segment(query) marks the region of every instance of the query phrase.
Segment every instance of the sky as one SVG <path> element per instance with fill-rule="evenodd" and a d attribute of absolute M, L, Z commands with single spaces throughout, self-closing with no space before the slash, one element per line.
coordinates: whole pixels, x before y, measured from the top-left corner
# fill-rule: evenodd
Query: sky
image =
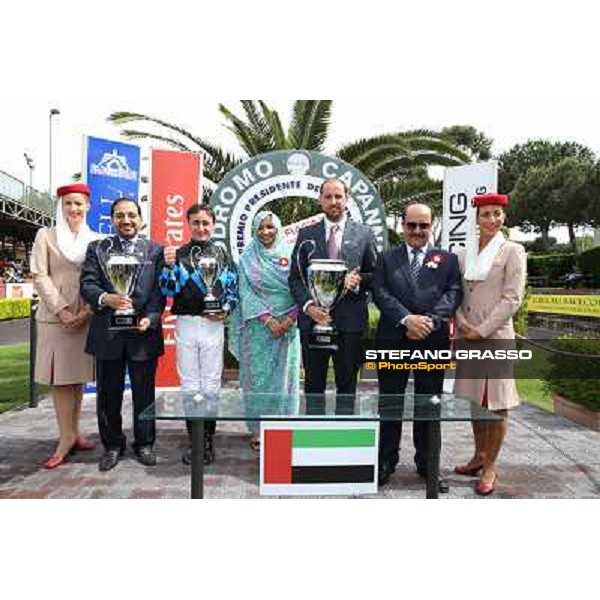
<path fill-rule="evenodd" d="M 355 139 L 405 129 L 422 127 L 436 129 L 457 124 L 470 124 L 494 140 L 495 155 L 529 139 L 570 140 L 584 144 L 600 155 L 599 95 L 594 77 L 599 50 L 592 9 L 584 2 L 546 2 L 542 11 L 537 3 L 507 1 L 495 6 L 470 0 L 394 4 L 373 0 L 367 5 L 351 0 L 337 7 L 310 0 L 283 13 L 280 3 L 262 0 L 251 3 L 233 2 L 191 10 L 181 0 L 173 0 L 168 6 L 133 1 L 82 10 L 82 3 L 34 1 L 10 8 L 0 45 L 2 88 L 0 118 L 0 169 L 28 183 L 30 174 L 23 153 L 34 159 L 33 186 L 43 190 L 49 187 L 50 108 L 61 110 L 52 120 L 54 189 L 81 169 L 82 137 L 87 134 L 119 140 L 119 128 L 105 121 L 112 111 L 125 110 L 153 115 L 181 126 L 230 150 L 238 148 L 217 108 L 220 101 L 235 110 L 238 97 L 263 98 L 288 122 L 289 109 L 294 98 L 334 98 L 333 114 L 326 152 Z"/>

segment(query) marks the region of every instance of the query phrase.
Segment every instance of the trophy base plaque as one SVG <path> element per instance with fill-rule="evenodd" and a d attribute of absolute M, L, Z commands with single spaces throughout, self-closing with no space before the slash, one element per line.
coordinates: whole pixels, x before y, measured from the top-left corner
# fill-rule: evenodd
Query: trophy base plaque
<path fill-rule="evenodd" d="M 221 313 L 223 309 L 220 300 L 216 298 L 211 298 L 205 297 L 205 304 L 204 309 L 202 312 L 203 315 L 208 315 Z"/>
<path fill-rule="evenodd" d="M 309 349 L 318 350 L 326 350 L 337 351 L 339 347 L 337 343 L 338 339 L 338 332 L 331 327 L 323 327 L 315 326 L 310 334 L 308 345 Z"/>
<path fill-rule="evenodd" d="M 113 331 L 117 330 L 121 330 L 125 331 L 130 330 L 137 330 L 140 318 L 136 313 L 122 313 L 116 312 L 111 315 L 110 319 L 109 330 Z"/>

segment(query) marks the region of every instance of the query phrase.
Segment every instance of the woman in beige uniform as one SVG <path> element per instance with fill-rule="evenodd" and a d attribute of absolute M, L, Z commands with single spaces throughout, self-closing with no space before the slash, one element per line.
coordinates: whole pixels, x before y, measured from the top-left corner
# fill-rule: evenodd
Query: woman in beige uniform
<path fill-rule="evenodd" d="M 474 197 L 473 204 L 477 209 L 477 222 L 479 229 L 479 243 L 478 252 L 459 256 L 463 282 L 464 295 L 461 307 L 457 311 L 458 338 L 469 340 L 515 340 L 512 317 L 522 302 L 526 281 L 526 254 L 522 245 L 506 240 L 501 230 L 505 220 L 505 208 L 510 200 L 507 195 L 487 194 Z M 467 464 L 455 467 L 455 472 L 462 475 L 473 476 L 481 472 L 481 477 L 475 488 L 477 494 L 486 496 L 494 491 L 497 476 L 496 463 L 507 429 L 509 410 L 519 404 L 514 377 L 468 379 L 460 376 L 461 365 L 459 360 L 455 390 L 456 394 L 474 400 L 503 417 L 502 422 L 473 423 L 475 447 L 473 456 Z"/>
<path fill-rule="evenodd" d="M 36 236 L 31 259 L 31 268 L 35 288 L 40 298 L 36 317 L 38 333 L 35 372 L 35 382 L 52 386 L 52 393 L 59 433 L 59 443 L 54 453 L 43 466 L 49 469 L 58 468 L 74 450 L 93 450 L 94 444 L 79 435 L 79 421 L 84 383 L 95 380 L 93 358 L 84 352 L 91 312 L 80 297 L 79 286 L 80 269 L 85 256 L 88 243 L 97 237 L 89 228 L 86 222 L 86 215 L 89 209 L 89 187 L 83 183 L 60 187 L 57 191 L 58 200 L 55 228 L 41 228 Z"/>

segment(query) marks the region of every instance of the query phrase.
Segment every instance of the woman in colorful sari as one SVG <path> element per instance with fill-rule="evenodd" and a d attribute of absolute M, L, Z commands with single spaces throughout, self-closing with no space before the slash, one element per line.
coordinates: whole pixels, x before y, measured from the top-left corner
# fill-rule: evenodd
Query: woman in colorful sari
<path fill-rule="evenodd" d="M 238 264 L 240 308 L 234 313 L 229 333 L 229 348 L 240 362 L 240 386 L 244 394 L 248 394 L 246 402 L 246 412 L 249 417 L 258 416 L 266 410 L 280 414 L 294 414 L 298 407 L 300 382 L 300 342 L 296 321 L 298 310 L 289 291 L 288 282 L 292 247 L 284 241 L 281 222 L 275 214 L 269 211 L 260 211 L 252 223 L 252 239 L 244 251 Z M 255 451 L 260 448 L 259 425 L 258 421 L 249 421 L 248 425 L 252 434 L 251 446 Z M 261 399 L 256 393 L 264 393 L 265 397 Z"/>

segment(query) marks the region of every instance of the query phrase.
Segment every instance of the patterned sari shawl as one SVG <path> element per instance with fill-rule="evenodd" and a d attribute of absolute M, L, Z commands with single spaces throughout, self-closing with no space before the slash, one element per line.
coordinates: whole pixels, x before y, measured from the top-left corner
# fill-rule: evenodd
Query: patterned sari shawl
<path fill-rule="evenodd" d="M 245 327 L 247 321 L 266 315 L 281 317 L 294 308 L 295 304 L 289 289 L 288 280 L 292 250 L 292 246 L 286 243 L 283 237 L 281 220 L 271 211 L 261 211 L 256 216 L 252 225 L 252 239 L 241 256 L 238 267 L 240 303 L 231 320 L 229 335 L 229 346 L 234 356 L 239 357 L 239 338 L 240 330 Z M 270 220 L 276 227 L 276 238 L 271 248 L 266 248 L 258 237 L 258 229 L 264 220 Z"/>

